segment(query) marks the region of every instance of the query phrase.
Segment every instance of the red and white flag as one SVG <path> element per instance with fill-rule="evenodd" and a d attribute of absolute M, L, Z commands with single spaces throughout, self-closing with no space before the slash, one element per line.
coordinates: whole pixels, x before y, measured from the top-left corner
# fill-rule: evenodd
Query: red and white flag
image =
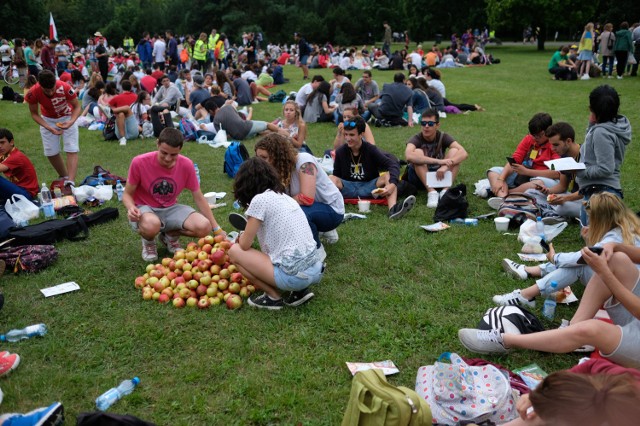
<path fill-rule="evenodd" d="M 53 39 L 58 40 L 57 31 L 52 14 L 51 12 L 50 14 L 49 33 L 49 39 L 51 40 Z"/>

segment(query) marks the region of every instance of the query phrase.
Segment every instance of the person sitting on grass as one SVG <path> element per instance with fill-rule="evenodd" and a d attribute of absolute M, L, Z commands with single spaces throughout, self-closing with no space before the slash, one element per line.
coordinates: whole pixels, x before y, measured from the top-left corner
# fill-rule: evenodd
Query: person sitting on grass
<path fill-rule="evenodd" d="M 343 122 L 338 124 L 337 131 L 333 146 L 334 150 L 345 144 L 344 131 L 344 126 Z M 358 108 L 346 108 L 343 113 L 343 121 L 352 121 L 356 117 L 361 117 L 357 109 Z M 365 123 L 366 127 L 363 136 L 364 140 L 368 142 L 373 145 L 375 145 L 375 139 L 369 125 Z"/>
<path fill-rule="evenodd" d="M 421 116 L 421 132 L 410 139 L 406 142 L 405 157 L 408 163 L 408 181 L 418 188 L 427 188 L 427 208 L 436 208 L 440 198 L 449 187 L 442 188 L 439 194 L 435 188 L 428 187 L 426 177 L 428 172 L 435 172 L 438 180 L 444 179 L 444 174 L 449 170 L 452 175 L 452 183 L 456 179 L 461 163 L 467 159 L 468 155 L 467 151 L 450 135 L 440 131 L 439 115 L 437 109 L 429 108 L 424 111 Z"/>
<path fill-rule="evenodd" d="M 558 290 L 570 285 L 579 279 L 584 284 L 588 283 L 594 273 L 589 266 L 578 263 L 581 257 L 580 252 L 564 253 L 556 254 L 552 244 L 547 255 L 549 262 L 536 266 L 528 267 L 503 258 L 503 267 L 508 274 L 517 279 L 524 280 L 530 277 L 542 277 L 533 285 L 523 290 L 518 289 L 506 294 L 493 296 L 493 301 L 499 305 L 512 305 L 519 304 L 526 307 L 535 307 L 535 297 L 544 293 L 550 286 L 551 282 L 556 282 Z M 588 246 L 594 246 L 601 247 L 612 242 L 640 246 L 640 219 L 615 195 L 608 193 L 601 193 L 593 196 L 589 202 L 588 211 L 592 223 L 587 227 L 582 227 L 582 234 Z"/>
<path fill-rule="evenodd" d="M 598 347 L 601 356 L 624 367 L 640 368 L 640 271 L 637 266 L 640 261 L 640 248 L 621 244 L 607 245 L 604 252 L 599 255 L 586 248 L 580 254 L 595 273 L 586 288 L 577 310 L 570 322 L 557 329 L 527 334 L 518 334 L 502 333 L 498 330 L 461 329 L 458 333 L 461 343 L 472 352 L 483 353 L 508 353 L 511 348 L 520 348 L 555 353 L 566 353 L 588 346 Z M 603 305 L 613 324 L 593 318 Z"/>
<path fill-rule="evenodd" d="M 116 126 L 115 130 L 116 136 L 119 140 L 119 146 L 126 146 L 128 139 L 136 139 L 139 135 L 138 122 L 132 111 L 131 107 L 137 100 L 137 95 L 131 92 L 131 82 L 125 79 L 121 84 L 123 92 L 113 97 L 109 102 L 112 114 L 116 114 Z"/>
<path fill-rule="evenodd" d="M 342 223 L 345 211 L 343 198 L 340 192 L 329 178 L 323 169 L 319 167 L 314 158 L 311 154 L 296 151 L 288 138 L 279 134 L 272 133 L 261 139 L 255 146 L 255 155 L 268 162 L 276 169 L 287 194 L 294 198 L 300 205 L 308 220 L 314 239 L 320 248 L 319 233 L 323 235 L 328 242 L 333 243 L 338 241 L 337 227 Z"/>
<path fill-rule="evenodd" d="M 542 211 L 543 220 L 544 224 L 552 224 L 566 221 L 569 218 L 579 217 L 582 205 L 582 196 L 579 192 L 579 187 L 576 181 L 576 170 L 568 170 L 562 172 L 558 184 L 552 187 L 546 187 L 543 181 L 532 180 L 532 184 L 536 185 L 536 189 L 528 189 L 525 194 L 533 197 Z M 546 135 L 554 152 L 564 158 L 573 158 L 576 162 L 580 163 L 580 145 L 574 142 L 575 132 L 570 124 L 563 122 L 558 122 L 547 128 Z"/>
<path fill-rule="evenodd" d="M 386 198 L 388 205 L 388 215 L 390 219 L 400 219 L 413 208 L 415 201 L 415 196 L 411 195 L 401 203 L 397 203 L 397 185 L 399 181 L 399 164 L 396 160 L 373 145 L 364 140 L 363 135 L 367 125 L 361 117 L 356 117 L 349 121 L 343 122 L 343 132 L 346 143 L 335 151 L 335 159 L 333 173 L 330 178 L 341 192 L 344 198 L 371 198 L 374 190 L 381 189 L 377 195 Z"/>
<path fill-rule="evenodd" d="M 258 157 L 254 157 L 243 162 L 235 177 L 233 190 L 236 200 L 246 209 L 247 223 L 245 228 L 228 252 L 231 261 L 263 294 L 249 298 L 247 303 L 253 307 L 274 310 L 278 310 L 286 306 L 298 306 L 306 302 L 315 295 L 309 289 L 310 285 L 320 282 L 323 275 L 324 267 L 309 224 L 299 203 L 285 193 L 285 189 L 276 171 L 269 163 Z M 256 237 L 262 250 L 255 250 L 252 246 Z M 290 292 L 284 300 L 281 292 Z"/>
<path fill-rule="evenodd" d="M 134 230 L 140 234 L 142 241 L 142 259 L 148 262 L 155 261 L 158 257 L 156 239 L 157 235 L 170 253 L 181 249 L 179 238 L 182 235 L 199 238 L 207 235 L 212 232 L 217 235 L 224 233 L 212 213 L 208 203 L 201 192 L 192 161 L 180 154 L 184 140 L 182 133 L 176 128 L 165 128 L 157 139 L 157 151 L 146 153 L 134 157 L 130 166 L 123 199 L 130 224 Z M 185 188 L 192 192 L 193 199 L 200 213 L 191 207 L 177 203 L 177 198 Z"/>
<path fill-rule="evenodd" d="M 287 100 L 283 106 L 283 117 L 275 121 L 278 128 L 286 131 L 290 137 L 295 148 L 301 152 L 312 153 L 310 149 L 305 142 L 307 130 L 306 125 L 303 119 L 299 105 L 293 100 Z"/>
<path fill-rule="evenodd" d="M 493 209 L 498 209 L 504 198 L 510 193 L 519 193 L 535 186 L 529 182 L 533 178 L 543 181 L 546 187 L 551 187 L 557 184 L 561 173 L 550 169 L 543 162 L 560 158 L 552 149 L 545 132 L 548 127 L 552 125 L 552 117 L 546 113 L 536 113 L 528 123 L 529 132 L 518 145 L 512 156 L 513 160 L 506 163 L 504 167 L 494 167 L 488 170 L 487 174 L 492 192 L 495 196 L 489 200 L 489 204 Z"/>
<path fill-rule="evenodd" d="M 15 146 L 14 137 L 11 131 L 5 128 L 0 128 L 0 171 L 6 177 L 0 177 L 0 205 L 4 206 L 6 200 L 10 199 L 12 195 L 19 194 L 24 196 L 30 200 L 35 199 L 39 190 L 39 183 L 34 166 L 28 157 Z"/>

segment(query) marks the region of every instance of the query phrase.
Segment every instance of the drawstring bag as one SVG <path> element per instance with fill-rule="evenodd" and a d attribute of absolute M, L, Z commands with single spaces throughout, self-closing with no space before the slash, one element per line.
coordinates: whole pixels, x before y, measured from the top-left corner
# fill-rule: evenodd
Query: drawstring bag
<path fill-rule="evenodd" d="M 224 130 L 221 125 L 220 128 L 217 132 L 213 140 L 214 143 L 218 144 L 222 144 L 227 143 L 227 134 L 225 130 Z"/>
<path fill-rule="evenodd" d="M 5 202 L 5 210 L 11 217 L 15 223 L 19 223 L 23 221 L 27 221 L 39 217 L 39 207 L 29 200 L 24 196 L 20 194 L 14 194 Z"/>
<path fill-rule="evenodd" d="M 501 424 L 505 423 L 513 419 L 518 415 L 515 405 L 515 400 L 509 380 L 499 369 L 492 365 L 476 366 L 470 366 L 458 355 L 454 353 L 443 353 L 434 365 L 420 367 L 417 374 L 415 391 L 430 405 L 434 423 L 453 424 L 464 421 L 472 421 L 477 424 L 488 420 Z"/>
<path fill-rule="evenodd" d="M 441 198 L 436 209 L 434 216 L 434 222 L 444 221 L 448 221 L 459 218 L 466 218 L 468 213 L 468 202 L 466 198 L 466 187 L 463 183 L 456 186 L 449 188 Z"/>

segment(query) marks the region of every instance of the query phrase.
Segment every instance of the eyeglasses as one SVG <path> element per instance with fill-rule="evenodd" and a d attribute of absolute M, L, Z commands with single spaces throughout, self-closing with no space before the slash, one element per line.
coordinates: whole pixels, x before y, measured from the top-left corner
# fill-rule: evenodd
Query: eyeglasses
<path fill-rule="evenodd" d="M 343 124 L 344 128 L 352 129 L 356 128 L 357 124 L 355 121 L 344 121 Z"/>
<path fill-rule="evenodd" d="M 425 126 L 429 127 L 433 127 L 439 123 L 436 121 L 422 121 L 420 122 L 421 126 L 425 127 Z"/>

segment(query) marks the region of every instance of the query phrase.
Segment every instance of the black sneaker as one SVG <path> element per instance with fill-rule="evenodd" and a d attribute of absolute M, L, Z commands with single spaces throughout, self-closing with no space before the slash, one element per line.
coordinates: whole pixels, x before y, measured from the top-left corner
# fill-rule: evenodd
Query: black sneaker
<path fill-rule="evenodd" d="M 285 305 L 294 307 L 299 306 L 303 304 L 315 296 L 313 292 L 309 292 L 308 288 L 298 291 L 293 291 L 288 295 L 284 301 Z"/>
<path fill-rule="evenodd" d="M 258 308 L 268 309 L 273 310 L 279 310 L 284 307 L 284 303 L 282 298 L 277 300 L 273 300 L 265 293 L 261 294 L 263 295 L 253 297 L 248 299 L 247 303 L 251 306 Z"/>
<path fill-rule="evenodd" d="M 402 203 L 396 203 L 389 211 L 387 216 L 391 219 L 400 219 L 414 207 L 416 200 L 415 196 L 411 195 L 405 199 Z"/>

